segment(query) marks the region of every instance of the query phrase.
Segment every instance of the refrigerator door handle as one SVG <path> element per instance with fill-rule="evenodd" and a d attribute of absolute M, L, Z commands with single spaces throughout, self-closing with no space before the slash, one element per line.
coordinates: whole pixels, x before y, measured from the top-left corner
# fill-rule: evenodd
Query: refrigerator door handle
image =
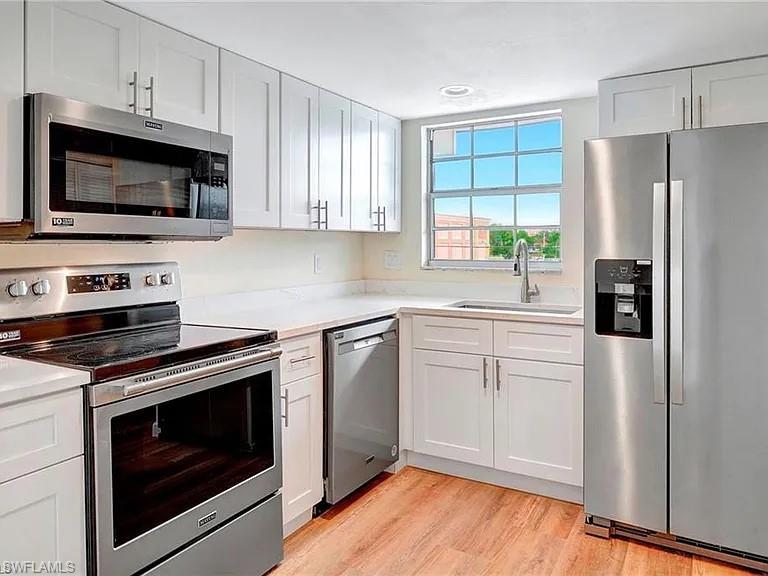
<path fill-rule="evenodd" d="M 653 402 L 659 404 L 666 404 L 666 334 L 667 330 L 666 319 L 666 276 L 665 272 L 666 262 L 666 207 L 667 203 L 666 192 L 666 183 L 655 182 L 653 186 L 653 215 L 652 248 L 653 263 L 652 274 L 652 287 L 653 295 L 652 314 L 653 336 L 652 346 L 653 354 Z"/>
<path fill-rule="evenodd" d="M 683 221 L 684 197 L 682 180 L 672 180 L 670 191 L 670 319 L 670 401 L 674 404 L 680 405 L 684 404 L 683 385 L 683 260 L 684 256 Z"/>

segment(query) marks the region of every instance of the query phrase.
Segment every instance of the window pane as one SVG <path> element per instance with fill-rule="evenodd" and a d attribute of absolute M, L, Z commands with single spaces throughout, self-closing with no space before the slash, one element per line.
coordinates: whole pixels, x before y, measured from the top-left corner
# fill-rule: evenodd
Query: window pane
<path fill-rule="evenodd" d="M 514 226 L 514 196 L 508 195 L 502 196 L 483 196 L 473 197 L 472 202 L 472 208 L 473 226 Z"/>
<path fill-rule="evenodd" d="M 517 226 L 559 226 L 560 222 L 560 193 L 550 193 L 548 194 L 522 194 L 517 196 Z"/>
<path fill-rule="evenodd" d="M 513 230 L 474 230 L 474 260 L 510 261 L 513 257 L 515 239 Z"/>
<path fill-rule="evenodd" d="M 514 186 L 515 174 L 515 165 L 513 156 L 504 156 L 500 157 L 482 158 L 474 160 L 474 188 L 492 188 L 499 187 Z"/>
<path fill-rule="evenodd" d="M 471 131 L 468 129 L 444 129 L 433 131 L 432 152 L 434 158 L 442 158 L 456 156 L 466 156 L 470 154 L 470 139 Z"/>
<path fill-rule="evenodd" d="M 434 175 L 433 190 L 449 190 L 466 189 L 470 188 L 470 160 L 461 160 L 459 161 L 451 161 L 439 162 L 434 164 Z"/>
<path fill-rule="evenodd" d="M 475 128 L 474 137 L 474 155 L 510 152 L 514 152 L 515 148 L 515 130 L 514 125 L 504 125 L 503 124 L 479 128 Z"/>
<path fill-rule="evenodd" d="M 526 240 L 529 246 L 529 259 L 532 261 L 559 261 L 561 257 L 560 250 L 560 230 L 538 230 L 529 228 L 517 231 L 517 237 Z"/>
<path fill-rule="evenodd" d="M 471 256 L 470 236 L 471 230 L 434 230 L 433 258 L 440 260 L 469 260 Z"/>
<path fill-rule="evenodd" d="M 458 227 L 470 225 L 469 197 L 448 197 L 446 198 L 435 198 L 434 203 L 434 227 Z"/>
<path fill-rule="evenodd" d="M 523 155 L 518 157 L 518 163 L 519 177 L 518 182 L 519 186 L 534 185 L 559 184 L 562 182 L 562 152 L 554 152 L 550 153 Z"/>
<path fill-rule="evenodd" d="M 537 150 L 553 148 L 560 148 L 562 144 L 561 133 L 561 119 L 554 119 L 556 120 L 521 122 L 519 125 L 518 141 L 519 151 Z"/>

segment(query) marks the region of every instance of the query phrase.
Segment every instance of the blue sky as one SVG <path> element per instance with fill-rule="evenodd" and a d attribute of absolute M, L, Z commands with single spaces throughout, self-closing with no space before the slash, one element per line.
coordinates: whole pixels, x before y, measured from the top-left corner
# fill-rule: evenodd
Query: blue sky
<path fill-rule="evenodd" d="M 543 184 L 559 184 L 562 180 L 562 155 L 559 151 L 518 156 L 517 184 L 521 186 Z M 518 226 L 559 225 L 559 198 L 557 194 L 517 195 Z M 515 160 L 512 155 L 475 159 L 475 189 L 515 185 Z M 520 152 L 561 147 L 561 123 L 559 119 L 518 125 L 517 139 Z M 515 126 L 499 126 L 475 130 L 475 154 L 489 154 L 511 152 L 515 150 Z M 435 163 L 435 191 L 465 189 L 471 187 L 470 160 L 450 160 Z M 515 205 L 512 196 L 494 196 L 474 199 L 473 211 L 475 216 L 493 218 L 494 225 L 513 225 Z M 449 140 L 443 140 L 444 149 L 440 150 L 440 144 L 435 146 L 435 158 L 444 158 L 470 154 L 470 131 L 457 131 L 451 147 Z M 457 215 L 469 216 L 469 198 L 442 198 L 436 201 L 436 212 Z"/>

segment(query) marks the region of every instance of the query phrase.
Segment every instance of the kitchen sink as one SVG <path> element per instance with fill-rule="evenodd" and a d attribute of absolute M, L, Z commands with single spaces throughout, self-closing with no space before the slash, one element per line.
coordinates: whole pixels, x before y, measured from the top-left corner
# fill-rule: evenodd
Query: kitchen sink
<path fill-rule="evenodd" d="M 580 311 L 582 309 L 576 306 L 554 305 L 549 305 L 534 303 L 525 303 L 494 301 L 484 301 L 464 300 L 448 305 L 448 307 L 455 308 L 498 311 L 521 312 L 544 314 L 549 314 L 570 315 Z"/>

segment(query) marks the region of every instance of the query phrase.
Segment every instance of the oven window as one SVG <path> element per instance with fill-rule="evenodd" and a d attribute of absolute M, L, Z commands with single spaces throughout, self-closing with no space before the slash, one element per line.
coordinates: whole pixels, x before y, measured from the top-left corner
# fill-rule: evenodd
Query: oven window
<path fill-rule="evenodd" d="M 111 422 L 114 546 L 119 546 L 274 465 L 272 374 L 267 372 L 232 383 L 114 417 Z"/>
<path fill-rule="evenodd" d="M 201 150 L 51 122 L 50 127 L 50 206 L 52 211 L 101 214 L 134 215 L 226 220 L 228 216 L 227 157 L 218 157 L 214 163 L 208 150 Z"/>

